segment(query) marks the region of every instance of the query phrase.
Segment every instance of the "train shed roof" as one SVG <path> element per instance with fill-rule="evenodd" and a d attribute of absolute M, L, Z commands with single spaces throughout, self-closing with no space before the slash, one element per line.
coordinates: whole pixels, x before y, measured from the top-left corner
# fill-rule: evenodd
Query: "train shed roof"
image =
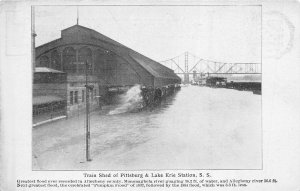
<path fill-rule="evenodd" d="M 165 79 L 173 81 L 173 83 L 180 83 L 181 79 L 175 74 L 173 70 L 141 54 L 106 36 L 92 29 L 79 25 L 75 25 L 61 31 L 61 38 L 42 45 L 37 48 L 37 56 L 42 53 L 45 47 L 49 47 L 54 48 L 55 46 L 59 46 L 65 43 L 64 38 L 67 39 L 71 35 L 77 34 L 81 35 L 80 42 L 85 41 L 90 44 L 99 45 L 99 43 L 107 49 L 118 54 L 119 55 L 124 58 L 131 64 L 130 62 L 135 62 L 145 69 L 149 73 L 156 78 Z M 75 41 L 79 39 L 68 39 Z"/>

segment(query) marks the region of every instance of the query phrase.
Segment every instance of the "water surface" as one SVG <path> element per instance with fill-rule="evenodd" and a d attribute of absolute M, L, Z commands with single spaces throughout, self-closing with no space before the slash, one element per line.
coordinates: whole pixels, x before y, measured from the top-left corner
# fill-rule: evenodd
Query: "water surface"
<path fill-rule="evenodd" d="M 111 111 L 117 107 L 105 112 L 95 112 L 91 117 L 91 150 L 92 162 L 85 162 L 85 125 L 84 116 L 78 116 L 65 120 L 52 123 L 33 129 L 33 143 L 34 169 L 72 169 L 115 170 L 167 169 L 261 169 L 261 97 L 250 92 L 227 89 L 217 89 L 195 86 L 184 87 L 177 93 L 162 101 L 161 105 L 155 108 L 136 113 L 125 112 L 112 115 Z"/>

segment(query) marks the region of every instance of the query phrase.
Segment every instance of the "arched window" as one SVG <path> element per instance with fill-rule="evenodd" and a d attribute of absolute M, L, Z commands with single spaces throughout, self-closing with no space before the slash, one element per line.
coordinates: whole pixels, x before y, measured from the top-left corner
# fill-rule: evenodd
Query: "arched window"
<path fill-rule="evenodd" d="M 95 52 L 95 72 L 100 74 L 101 73 L 105 70 L 106 66 L 106 62 L 107 52 L 106 54 L 105 50 L 97 49 Z"/>
<path fill-rule="evenodd" d="M 51 66 L 52 68 L 57 70 L 61 70 L 61 62 L 59 54 L 57 50 L 54 50 L 51 54 Z"/>
<path fill-rule="evenodd" d="M 49 67 L 49 58 L 48 57 L 44 55 L 45 56 L 41 56 L 39 60 L 39 65 L 37 66 L 42 67 Z"/>
<path fill-rule="evenodd" d="M 106 65 L 105 67 L 106 71 L 112 75 L 115 73 L 117 63 L 116 56 L 113 52 L 107 51 L 106 54 Z"/>
<path fill-rule="evenodd" d="M 76 53 L 75 49 L 71 47 L 68 47 L 63 50 L 63 69 L 65 72 L 69 72 L 74 73 L 76 72 L 76 63 L 75 65 L 76 59 Z"/>
<path fill-rule="evenodd" d="M 78 65 L 79 72 L 81 73 L 85 73 L 85 66 L 86 68 L 85 64 L 87 63 L 88 65 L 88 73 L 92 74 L 92 53 L 91 49 L 87 47 L 84 47 L 79 50 L 79 56 L 78 61 L 82 63 L 85 63 L 83 64 Z"/>

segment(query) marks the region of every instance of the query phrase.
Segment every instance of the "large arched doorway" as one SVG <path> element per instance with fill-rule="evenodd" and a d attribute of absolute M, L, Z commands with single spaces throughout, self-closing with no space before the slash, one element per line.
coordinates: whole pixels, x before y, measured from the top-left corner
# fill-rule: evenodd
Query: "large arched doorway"
<path fill-rule="evenodd" d="M 75 73 L 76 71 L 76 63 L 75 65 L 76 59 L 76 52 L 74 48 L 70 47 L 66 47 L 63 51 L 63 71 L 69 73 Z"/>
<path fill-rule="evenodd" d="M 105 69 L 106 61 L 106 54 L 107 54 L 105 50 L 99 49 L 98 48 L 95 52 L 95 71 L 97 74 L 101 74 L 101 71 L 102 73 Z"/>
<path fill-rule="evenodd" d="M 57 50 L 54 50 L 51 54 L 51 68 L 58 70 L 62 70 L 61 66 L 61 62 L 59 54 Z"/>
<path fill-rule="evenodd" d="M 79 56 L 78 61 L 83 64 L 79 64 L 78 67 L 78 72 L 82 74 L 85 73 L 85 69 L 86 65 L 85 64 L 87 64 L 88 74 L 92 74 L 93 68 L 92 57 L 92 53 L 91 49 L 87 47 L 84 47 L 79 50 Z"/>

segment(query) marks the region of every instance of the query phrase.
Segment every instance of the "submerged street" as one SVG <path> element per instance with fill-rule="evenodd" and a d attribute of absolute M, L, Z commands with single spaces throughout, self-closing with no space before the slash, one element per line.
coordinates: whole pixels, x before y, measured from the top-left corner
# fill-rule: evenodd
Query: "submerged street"
<path fill-rule="evenodd" d="M 46 124 L 33 128 L 33 170 L 40 170 L 129 170 L 184 169 L 260 169 L 262 165 L 261 146 L 262 131 L 261 122 L 261 96 L 247 91 L 240 91 L 222 88 L 218 89 L 196 86 L 181 87 L 181 90 L 162 101 L 161 105 L 152 110 L 146 110 L 136 113 L 125 112 L 125 113 L 112 114 L 111 109 L 93 112 L 90 119 L 91 129 L 91 162 L 85 162 L 85 119 L 83 114 L 67 119 Z"/>

